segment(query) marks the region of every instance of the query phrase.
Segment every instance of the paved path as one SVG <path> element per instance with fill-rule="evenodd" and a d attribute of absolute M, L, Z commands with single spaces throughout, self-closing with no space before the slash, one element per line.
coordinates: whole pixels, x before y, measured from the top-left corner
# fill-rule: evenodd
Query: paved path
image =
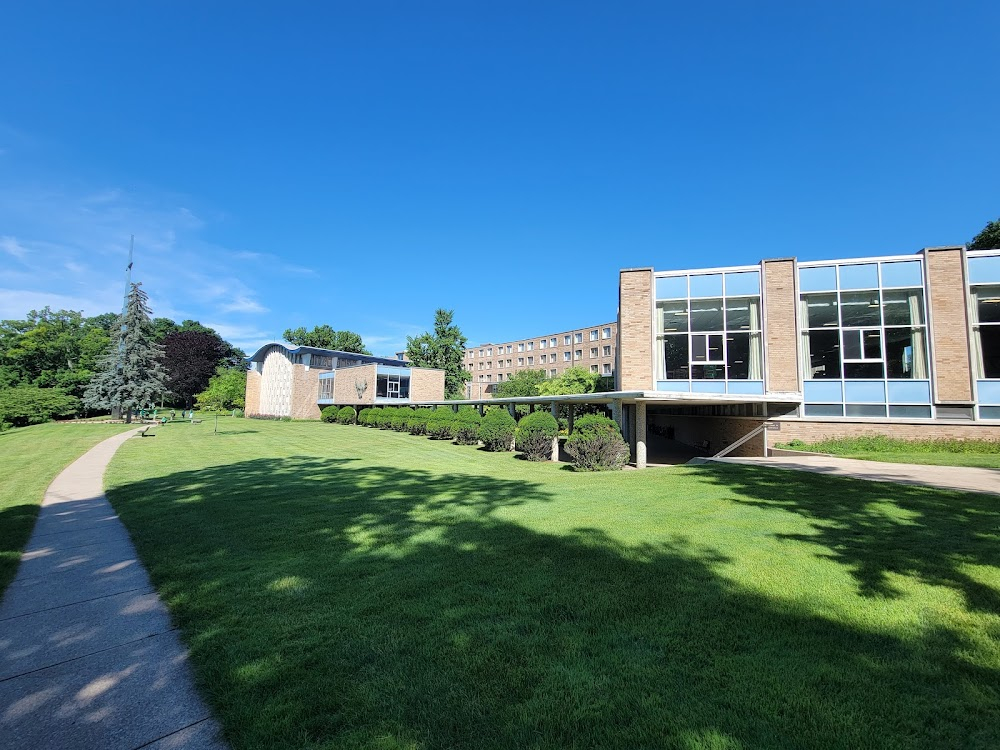
<path fill-rule="evenodd" d="M 137 555 L 126 530 L 103 494 L 102 474 L 117 448 L 135 433 L 127 432 L 101 442 L 62 472 L 50 486 L 16 576 L 0 606 L 0 747 L 6 750 L 151 749 L 183 748 L 224 750 L 217 724 L 196 692 L 183 646 Z"/>
<path fill-rule="evenodd" d="M 868 480 L 930 486 L 945 489 L 1000 494 L 1000 469 L 909 464 L 890 463 L 814 455 L 759 458 L 723 458 L 707 460 L 725 463 L 737 463 L 813 472 Z"/>

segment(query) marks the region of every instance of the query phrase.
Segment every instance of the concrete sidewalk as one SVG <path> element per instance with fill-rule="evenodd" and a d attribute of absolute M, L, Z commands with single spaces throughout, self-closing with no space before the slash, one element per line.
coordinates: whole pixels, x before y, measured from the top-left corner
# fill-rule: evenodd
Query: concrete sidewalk
<path fill-rule="evenodd" d="M 16 576 L 0 605 L 0 748 L 41 750 L 166 748 L 225 749 L 218 726 L 197 693 L 182 644 L 137 555 L 126 530 L 103 494 L 102 474 L 118 447 L 136 433 L 129 432 L 104 440 L 63 471 L 47 490 L 41 511 Z"/>
<path fill-rule="evenodd" d="M 911 464 L 889 463 L 810 454 L 812 455 L 751 458 L 710 458 L 703 461 L 744 464 L 819 473 L 867 480 L 929 486 L 941 489 L 1000 494 L 1000 469 Z"/>

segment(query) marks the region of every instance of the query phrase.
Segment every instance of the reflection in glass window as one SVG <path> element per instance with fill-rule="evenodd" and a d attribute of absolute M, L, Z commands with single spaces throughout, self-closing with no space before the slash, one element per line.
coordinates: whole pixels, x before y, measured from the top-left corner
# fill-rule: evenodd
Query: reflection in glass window
<path fill-rule="evenodd" d="M 661 331 L 666 333 L 681 332 L 686 332 L 688 329 L 688 304 L 687 300 L 677 300 L 679 301 L 665 302 L 658 303 L 659 323 Z"/>
<path fill-rule="evenodd" d="M 868 264 L 844 265 L 839 267 L 840 290 L 873 289 L 879 289 L 878 272 L 878 267 L 876 263 Z"/>
<path fill-rule="evenodd" d="M 841 323 L 842 327 L 867 326 L 877 326 L 881 324 L 880 315 L 880 297 L 878 291 L 860 293 L 856 292 L 842 293 L 840 300 Z"/>
<path fill-rule="evenodd" d="M 922 287 L 921 266 L 920 261 L 904 261 L 902 262 L 889 262 L 881 264 L 882 287 Z"/>
<path fill-rule="evenodd" d="M 977 352 L 978 378 L 1000 378 L 1000 286 L 981 286 L 974 288 L 974 302 L 972 306 L 973 322 Z"/>
<path fill-rule="evenodd" d="M 891 379 L 902 379 L 907 378 L 924 379 L 928 377 L 928 371 L 923 329 L 885 328 L 885 359 L 887 371 L 887 377 Z"/>
<path fill-rule="evenodd" d="M 834 327 L 838 325 L 839 318 L 837 294 L 814 294 L 803 296 L 801 304 L 801 318 L 805 328 L 813 328 Z"/>
<path fill-rule="evenodd" d="M 923 324 L 923 290 L 913 289 L 911 290 L 887 291 L 883 293 L 882 300 L 884 325 L 901 325 L 906 326 Z"/>
<path fill-rule="evenodd" d="M 722 274 L 690 275 L 690 297 L 722 297 L 723 291 Z"/>
<path fill-rule="evenodd" d="M 668 335 L 663 337 L 663 352 L 665 367 L 665 379 L 689 379 L 689 337 L 685 334 L 681 335 Z"/>
<path fill-rule="evenodd" d="M 410 377 L 397 375 L 377 374 L 376 379 L 376 397 L 382 398 L 405 399 L 409 399 L 409 393 Z M 479 379 L 483 379 L 482 374 Z"/>
<path fill-rule="evenodd" d="M 821 266 L 819 267 L 800 268 L 799 273 L 799 277 L 800 289 L 804 292 L 829 291 L 835 291 L 837 288 L 837 274 L 835 266 Z"/>
<path fill-rule="evenodd" d="M 755 296 L 760 296 L 760 275 L 758 271 L 725 273 L 725 294 L 728 298 L 742 295 Z"/>
<path fill-rule="evenodd" d="M 690 323 L 692 331 L 720 331 L 725 330 L 723 308 L 723 299 L 692 300 L 690 311 Z"/>
<path fill-rule="evenodd" d="M 687 276 L 683 275 L 682 276 L 660 277 L 655 280 L 657 299 L 668 299 L 687 298 Z"/>

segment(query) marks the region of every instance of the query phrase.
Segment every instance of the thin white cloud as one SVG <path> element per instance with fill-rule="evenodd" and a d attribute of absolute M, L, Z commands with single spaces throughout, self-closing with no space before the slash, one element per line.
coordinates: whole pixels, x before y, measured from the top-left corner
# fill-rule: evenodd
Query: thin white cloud
<path fill-rule="evenodd" d="M 224 312 L 253 313 L 263 313 L 269 310 L 255 300 L 245 296 L 241 296 L 232 302 L 223 304 L 219 306 L 219 311 Z"/>
<path fill-rule="evenodd" d="M 86 295 L 70 295 L 29 290 L 0 288 L 0 319 L 23 319 L 29 310 L 39 310 L 47 306 L 55 310 L 59 309 L 81 311 L 86 317 L 108 312 L 120 312 L 123 300 L 120 288 L 115 289 L 110 287 L 93 291 Z"/>
<path fill-rule="evenodd" d="M 0 239 L 0 249 L 19 260 L 23 260 L 29 251 L 22 245 L 18 241 L 15 237 L 9 236 L 2 236 Z"/>

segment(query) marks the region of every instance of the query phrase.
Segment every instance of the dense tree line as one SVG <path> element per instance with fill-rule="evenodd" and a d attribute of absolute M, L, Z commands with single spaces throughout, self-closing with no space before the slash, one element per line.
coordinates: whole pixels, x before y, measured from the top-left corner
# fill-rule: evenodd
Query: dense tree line
<path fill-rule="evenodd" d="M 24 319 L 0 320 L 0 401 L 7 418 L 0 414 L 0 422 L 23 424 L 44 421 L 50 416 L 66 416 L 84 410 L 81 402 L 94 382 L 103 360 L 121 349 L 122 317 L 113 312 L 87 317 L 78 311 L 45 309 L 31 310 Z M 220 336 L 216 331 L 193 320 L 176 321 L 163 317 L 150 319 L 142 325 L 143 337 L 161 353 L 158 359 L 163 372 L 162 386 L 154 402 L 191 409 L 197 395 L 207 389 L 213 376 L 233 370 L 243 377 L 245 354 Z M 94 405 L 98 402 L 90 399 L 91 409 L 105 409 Z M 233 378 L 229 378 L 228 392 L 232 390 Z"/>

